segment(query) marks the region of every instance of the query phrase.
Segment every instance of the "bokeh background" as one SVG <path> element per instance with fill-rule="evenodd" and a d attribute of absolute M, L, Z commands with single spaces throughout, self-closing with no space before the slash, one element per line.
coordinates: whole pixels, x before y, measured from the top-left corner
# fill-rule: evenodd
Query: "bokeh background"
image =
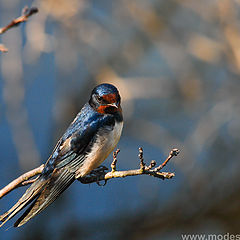
<path fill-rule="evenodd" d="M 234 0 L 167 0 L 117 0 L 42 0 L 30 1 L 0 0 L 0 25 L 4 26 L 21 13 L 21 9 L 26 5 L 38 7 L 39 13 L 31 17 L 29 21 L 3 34 L 0 40 L 10 51 L 0 55 L 0 188 L 19 175 L 45 162 L 57 141 L 78 111 L 88 99 L 91 89 L 99 83 L 108 82 L 117 86 L 121 94 L 125 123 L 122 137 L 118 145 L 121 150 L 118 165 L 118 169 L 129 169 L 138 167 L 138 146 L 144 147 L 144 156 L 147 162 L 153 159 L 160 163 L 174 146 L 182 151 L 178 157 L 173 159 L 164 170 L 176 172 L 176 177 L 164 181 L 147 176 L 131 177 L 109 181 L 106 186 L 100 187 L 95 184 L 86 185 L 76 182 L 53 204 L 42 213 L 20 229 L 11 228 L 13 220 L 0 230 L 0 239 L 39 239 L 181 239 L 181 234 L 235 234 L 239 233 L 240 217 L 240 164 L 239 159 L 240 149 L 240 85 L 239 81 L 240 67 L 240 0 Z M 23 193 L 24 189 L 19 189 L 0 200 L 1 213 L 7 210 Z M 111 157 L 104 164 L 110 166 Z"/>

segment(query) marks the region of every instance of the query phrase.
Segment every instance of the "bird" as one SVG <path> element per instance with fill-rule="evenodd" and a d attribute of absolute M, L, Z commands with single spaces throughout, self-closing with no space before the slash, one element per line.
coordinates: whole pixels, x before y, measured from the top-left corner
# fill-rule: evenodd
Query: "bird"
<path fill-rule="evenodd" d="M 9 220 L 15 216 L 19 211 L 28 206 L 26 210 L 14 224 L 14 227 L 20 227 L 42 211 L 52 203 L 77 179 L 85 176 L 100 165 L 114 149 L 119 141 L 122 132 L 123 124 L 123 118 L 121 104 L 121 98 L 118 89 L 112 84 L 104 83 L 97 86 L 92 90 L 89 101 L 85 104 L 57 143 L 50 156 L 46 162 L 43 170 L 38 178 L 26 191 L 13 207 L 1 216 L 0 215 L 1 227 Z"/>

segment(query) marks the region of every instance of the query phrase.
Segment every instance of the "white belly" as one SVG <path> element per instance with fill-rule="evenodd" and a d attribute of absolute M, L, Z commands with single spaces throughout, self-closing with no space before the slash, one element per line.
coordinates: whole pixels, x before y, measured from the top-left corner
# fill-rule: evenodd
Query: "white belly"
<path fill-rule="evenodd" d="M 114 127 L 113 130 L 102 130 L 105 132 L 99 133 L 99 134 L 96 139 L 95 143 L 94 143 L 90 152 L 86 157 L 83 163 L 76 173 L 76 178 L 85 176 L 86 175 L 94 169 L 98 167 L 108 156 L 113 150 L 116 146 L 120 138 L 123 126 L 123 122 L 120 123 L 116 122 Z"/>

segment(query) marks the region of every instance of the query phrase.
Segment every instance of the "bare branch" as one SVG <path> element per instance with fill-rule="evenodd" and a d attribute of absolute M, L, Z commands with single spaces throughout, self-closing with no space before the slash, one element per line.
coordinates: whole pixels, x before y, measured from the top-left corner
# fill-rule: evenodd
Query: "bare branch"
<path fill-rule="evenodd" d="M 177 156 L 178 155 L 180 151 L 177 149 L 173 149 L 169 154 L 169 155 L 163 163 L 158 167 L 154 169 L 151 169 L 156 166 L 156 161 L 152 160 L 149 166 L 146 166 L 146 165 L 143 158 L 143 150 L 144 149 L 140 148 L 139 149 L 140 168 L 138 169 L 122 171 L 116 171 L 116 165 L 117 161 L 116 157 L 120 150 L 119 149 L 115 152 L 113 154 L 113 161 L 111 165 L 112 169 L 113 170 L 109 172 L 105 172 L 106 168 L 107 167 L 101 166 L 86 176 L 78 179 L 80 182 L 85 184 L 102 181 L 106 181 L 113 178 L 121 178 L 129 176 L 146 175 L 147 175 L 159 178 L 163 180 L 165 179 L 169 179 L 175 176 L 175 174 L 174 173 L 166 172 L 160 172 L 161 169 L 166 166 L 166 165 L 173 156 Z"/>
<path fill-rule="evenodd" d="M 0 34 L 2 34 L 11 28 L 14 27 L 18 26 L 21 23 L 27 21 L 29 17 L 38 12 L 38 9 L 35 7 L 31 7 L 30 9 L 27 7 L 26 7 L 22 10 L 22 14 L 21 16 L 17 18 L 12 20 L 9 24 L 4 27 L 3 26 L 0 30 Z"/>
<path fill-rule="evenodd" d="M 111 166 L 111 171 L 105 172 L 108 170 L 105 166 L 101 166 L 94 170 L 88 175 L 84 177 L 76 179 L 84 184 L 94 183 L 95 182 L 100 185 L 99 182 L 101 181 L 105 181 L 104 186 L 108 180 L 114 178 L 121 178 L 129 176 L 147 175 L 159 178 L 163 180 L 165 179 L 169 179 L 175 176 L 175 174 L 170 172 L 161 172 L 160 170 L 166 166 L 166 165 L 173 156 L 177 156 L 179 153 L 179 149 L 172 149 L 165 161 L 158 167 L 154 168 L 156 165 L 156 161 L 152 160 L 148 167 L 143 158 L 143 149 L 139 147 L 139 152 L 140 168 L 132 170 L 118 171 L 116 169 L 117 160 L 117 156 L 120 151 L 118 148 L 113 154 L 113 160 Z M 35 176 L 40 175 L 44 167 L 44 163 L 40 166 L 30 171 L 25 173 L 16 179 L 0 190 L 0 199 L 9 193 L 13 190 L 19 187 L 27 185 L 33 183 L 38 177 L 31 179 Z"/>
<path fill-rule="evenodd" d="M 40 174 L 42 171 L 44 167 L 44 164 L 42 164 L 42 165 L 37 168 L 36 168 L 25 173 L 16 179 L 14 180 L 2 189 L 0 191 L 0 199 L 4 196 L 11 192 L 13 190 L 19 187 L 27 185 L 32 183 L 37 179 L 28 180 L 31 178 Z"/>

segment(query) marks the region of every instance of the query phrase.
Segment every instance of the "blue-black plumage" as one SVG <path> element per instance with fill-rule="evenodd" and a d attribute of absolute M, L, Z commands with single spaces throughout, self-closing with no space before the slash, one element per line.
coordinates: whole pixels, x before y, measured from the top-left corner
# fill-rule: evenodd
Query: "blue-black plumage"
<path fill-rule="evenodd" d="M 90 99 L 84 106 L 70 125 L 62 137 L 58 142 L 51 155 L 46 163 L 40 177 L 27 190 L 14 206 L 8 211 L 0 217 L 1 226 L 9 220 L 25 207 L 31 203 L 27 210 L 23 214 L 16 222 L 13 226 L 18 227 L 24 224 L 43 210 L 57 198 L 75 179 L 86 175 L 101 164 L 113 150 L 116 146 L 120 138 L 123 125 L 123 120 L 121 106 L 120 104 L 121 100 L 119 93 L 116 87 L 110 84 L 101 84 L 93 89 Z"/>

